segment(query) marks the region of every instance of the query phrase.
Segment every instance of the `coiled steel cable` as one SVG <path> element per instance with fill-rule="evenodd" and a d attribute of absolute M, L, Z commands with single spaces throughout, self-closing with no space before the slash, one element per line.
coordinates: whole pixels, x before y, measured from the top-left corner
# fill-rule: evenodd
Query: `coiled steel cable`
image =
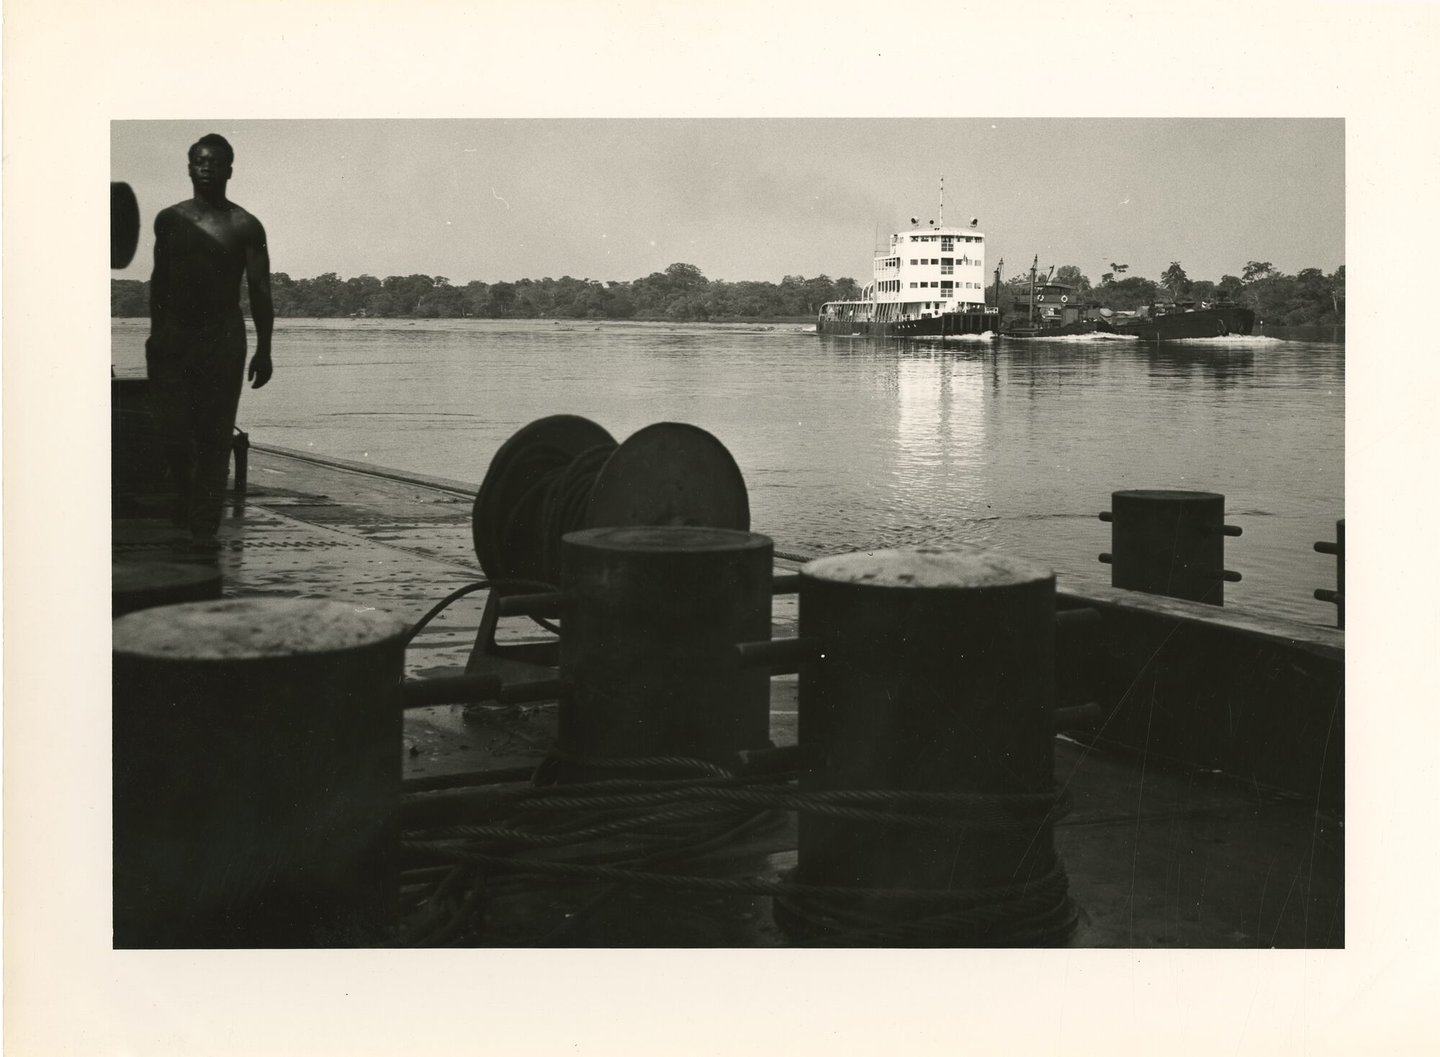
<path fill-rule="evenodd" d="M 667 889 L 774 897 L 776 919 L 804 943 L 831 945 L 912 945 L 986 942 L 997 946 L 1048 942 L 1073 927 L 1074 913 L 1063 868 L 1056 857 L 1040 875 L 990 887 L 938 889 L 862 888 L 695 876 L 643 868 L 690 858 L 715 845 L 725 831 L 752 827 L 784 810 L 875 824 L 916 826 L 961 832 L 1018 829 L 1035 832 L 1059 818 L 1068 807 L 1068 797 L 1049 793 L 1009 795 L 862 790 L 801 793 L 771 777 L 764 779 L 721 773 L 685 780 L 650 781 L 631 777 L 572 786 L 488 790 L 478 800 L 485 821 L 411 833 L 401 849 L 422 870 L 444 864 L 473 871 L 463 900 L 454 895 L 458 882 L 448 873 L 441 885 L 458 914 L 476 915 L 475 884 L 494 892 L 527 879 L 609 884 L 595 906 L 609 897 L 615 885 L 642 885 Z M 628 838 L 632 846 L 616 849 L 584 848 L 584 842 Z M 411 930 L 409 942 L 427 944 L 432 940 Z M 655 761 L 674 767 L 676 757 Z M 648 761 L 624 761 L 631 769 Z M 446 932 L 455 941 L 465 931 Z"/>

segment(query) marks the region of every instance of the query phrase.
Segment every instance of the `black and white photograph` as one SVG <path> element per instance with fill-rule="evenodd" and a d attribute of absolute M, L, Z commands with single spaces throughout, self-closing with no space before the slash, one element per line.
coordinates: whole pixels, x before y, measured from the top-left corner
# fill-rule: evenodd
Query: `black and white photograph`
<path fill-rule="evenodd" d="M 1387 1053 L 1434 1042 L 1432 956 L 1401 970 L 1394 951 L 1414 953 L 1430 904 L 1412 904 L 1437 856 L 1421 819 L 1432 772 L 1423 470 L 1434 447 L 1423 358 L 1423 226 L 1405 238 L 1409 202 L 1434 183 L 1415 159 L 1418 132 L 1354 84 L 1327 85 L 1299 41 L 1269 60 L 1297 79 L 1294 92 L 1179 81 L 1148 51 L 1133 83 L 1097 55 L 1142 34 L 1124 18 L 1084 29 L 1092 61 L 1045 33 L 1053 70 L 1105 102 L 1020 84 L 990 55 L 966 73 L 934 64 L 966 54 L 966 33 L 910 36 L 894 52 L 848 35 L 803 53 L 696 18 L 627 23 L 616 54 L 599 61 L 581 43 L 608 20 L 594 11 L 567 24 L 553 56 L 508 12 L 489 28 L 525 44 L 484 72 L 437 60 L 464 46 L 420 32 L 432 10 L 387 46 L 369 32 L 353 36 L 353 66 L 430 75 L 436 91 L 381 102 L 380 84 L 352 70 L 331 16 L 236 39 L 232 59 L 177 58 L 175 93 L 138 81 L 108 102 L 56 102 L 70 140 L 27 113 L 6 123 L 6 1040 L 20 1053 L 449 1052 L 483 1042 L 525 1053 L 997 1048 L 1050 1054 L 1147 1047 L 1173 1032 L 1182 1052 L 1349 1052 L 1383 1038 Z M 683 54 L 724 82 L 722 55 L 789 59 L 771 78 L 781 98 L 661 96 Z M 93 62 L 121 82 L 142 77 L 154 40 L 121 59 L 113 44 Z M 58 237 L 15 206 L 37 187 L 64 213 Z M 47 182 L 35 152 L 64 141 L 86 158 Z M 1380 5 L 1387 30 L 1436 28 L 1432 11 Z M 512 86 L 558 78 L 600 94 L 530 97 Z M 200 1010 L 253 1010 L 242 1030 L 212 1032 Z M 21 26 L 45 25 L 21 59 L 65 46 L 33 8 Z M 59 979 L 79 981 L 67 1007 L 33 1005 Z M 644 84 L 620 75 L 623 54 L 653 65 Z M 486 84 L 492 97 L 462 103 L 438 90 Z M 1335 48 L 1339 22 L 1294 31 Z M 277 72 L 308 40 L 314 70 Z M 321 69 L 345 70 L 349 98 L 334 95 Z M 93 268 L 108 216 L 109 274 Z"/>
<path fill-rule="evenodd" d="M 115 122 L 111 184 L 155 217 L 112 282 L 116 946 L 899 946 L 1342 947 L 1344 943 L 1344 126 L 1341 120 L 808 120 L 232 121 Z M 1249 166 L 1271 171 L 1286 193 L 1255 190 Z"/>

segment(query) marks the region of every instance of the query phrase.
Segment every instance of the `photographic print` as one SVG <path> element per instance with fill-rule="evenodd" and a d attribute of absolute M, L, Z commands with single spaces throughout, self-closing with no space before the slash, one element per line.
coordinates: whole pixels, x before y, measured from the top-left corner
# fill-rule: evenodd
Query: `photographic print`
<path fill-rule="evenodd" d="M 4 266 L 5 1047 L 18 1054 L 809 1053 L 1399 1053 L 1434 1048 L 1434 945 L 1425 942 L 1435 690 L 1428 540 L 1436 365 L 1413 318 L 1428 296 L 1435 12 L 1413 4 L 1062 8 L 773 6 L 263 4 L 235 10 L 15 2 L 6 7 Z"/>
<path fill-rule="evenodd" d="M 115 122 L 111 176 L 140 202 L 136 253 L 112 278 L 115 606 L 115 941 L 117 946 L 994 947 L 1343 947 L 1344 690 L 1345 132 L 1341 119 L 616 120 Z"/>

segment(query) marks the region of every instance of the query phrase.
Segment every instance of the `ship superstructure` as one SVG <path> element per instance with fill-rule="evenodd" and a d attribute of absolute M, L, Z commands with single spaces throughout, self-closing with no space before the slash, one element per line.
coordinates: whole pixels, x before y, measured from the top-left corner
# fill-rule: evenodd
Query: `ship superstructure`
<path fill-rule="evenodd" d="M 967 226 L 921 225 L 912 218 L 913 228 L 892 234 L 886 247 L 874 256 L 872 280 L 858 300 L 830 302 L 822 306 L 816 330 L 822 333 L 865 333 L 880 336 L 941 336 L 992 332 L 998 329 L 999 309 L 986 303 L 985 238 L 974 219 Z"/>

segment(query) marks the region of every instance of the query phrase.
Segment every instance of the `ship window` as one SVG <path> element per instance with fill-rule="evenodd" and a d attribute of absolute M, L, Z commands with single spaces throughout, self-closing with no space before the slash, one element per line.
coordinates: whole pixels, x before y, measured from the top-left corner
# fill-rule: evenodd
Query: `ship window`
<path fill-rule="evenodd" d="M 948 290 L 953 288 L 954 284 L 952 281 L 942 281 L 940 285 L 942 290 Z"/>
<path fill-rule="evenodd" d="M 953 251 L 953 245 L 954 241 L 953 237 L 941 237 L 941 248 L 942 252 Z"/>
<path fill-rule="evenodd" d="M 911 259 L 909 263 L 913 266 L 917 265 L 918 263 L 917 259 Z"/>

